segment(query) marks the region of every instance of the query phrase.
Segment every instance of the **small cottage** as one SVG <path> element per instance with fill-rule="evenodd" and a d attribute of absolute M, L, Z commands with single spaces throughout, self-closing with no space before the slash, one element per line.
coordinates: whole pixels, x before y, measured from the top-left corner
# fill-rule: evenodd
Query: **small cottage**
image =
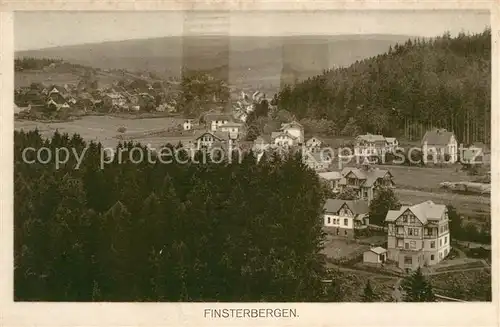
<path fill-rule="evenodd" d="M 386 262 L 387 258 L 387 250 L 381 247 L 375 247 L 363 253 L 363 262 L 365 263 L 378 264 L 382 264 Z"/>

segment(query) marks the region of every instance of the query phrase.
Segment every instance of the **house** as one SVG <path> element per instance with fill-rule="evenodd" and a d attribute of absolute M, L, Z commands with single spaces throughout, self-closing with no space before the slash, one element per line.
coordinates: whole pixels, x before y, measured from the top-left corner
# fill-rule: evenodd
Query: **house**
<path fill-rule="evenodd" d="M 192 123 L 192 119 L 188 119 L 184 121 L 183 126 L 183 130 L 187 131 L 192 129 L 193 127 Z"/>
<path fill-rule="evenodd" d="M 228 122 L 220 127 L 219 130 L 222 132 L 229 133 L 230 138 L 235 139 L 237 139 L 241 133 L 243 126 L 243 124 L 234 122 Z"/>
<path fill-rule="evenodd" d="M 379 156 L 383 154 L 387 150 L 386 143 L 386 138 L 381 135 L 374 135 L 369 133 L 365 135 L 360 135 L 356 137 L 354 149 L 354 155 L 357 156 L 369 157 L 372 156 Z"/>
<path fill-rule="evenodd" d="M 312 137 L 306 141 L 306 147 L 309 151 L 314 152 L 318 151 L 321 147 L 322 145 L 322 141 L 315 137 Z"/>
<path fill-rule="evenodd" d="M 231 139 L 229 137 L 228 133 L 207 131 L 198 131 L 195 135 L 194 142 L 196 150 L 204 149 L 209 149 L 217 144 L 222 145 L 232 145 Z"/>
<path fill-rule="evenodd" d="M 66 109 L 70 108 L 70 105 L 61 97 L 49 97 L 46 103 L 46 106 L 51 109 L 58 111 L 61 109 Z"/>
<path fill-rule="evenodd" d="M 104 95 L 103 100 L 105 106 L 110 107 L 124 107 L 126 104 L 126 98 L 120 94 L 118 93 L 108 93 Z"/>
<path fill-rule="evenodd" d="M 18 106 L 15 103 L 14 106 L 14 114 L 18 114 L 24 112 L 29 112 L 30 108 L 31 107 L 22 107 L 22 108 Z"/>
<path fill-rule="evenodd" d="M 210 113 L 205 115 L 205 122 L 208 129 L 213 132 L 217 131 L 219 127 L 223 125 L 233 121 L 233 117 L 231 115 L 227 114 Z"/>
<path fill-rule="evenodd" d="M 322 172 L 318 174 L 321 180 L 325 181 L 330 187 L 330 188 L 334 193 L 338 193 L 340 192 L 340 188 L 339 183 L 342 178 L 342 176 L 340 172 L 334 171 L 330 171 L 326 172 Z"/>
<path fill-rule="evenodd" d="M 391 173 L 387 170 L 367 166 L 363 168 L 346 167 L 341 171 L 342 178 L 339 183 L 342 192 L 345 188 L 350 188 L 355 190 L 359 198 L 366 200 L 370 203 L 373 199 L 377 190 L 381 187 L 394 187 L 393 177 Z"/>
<path fill-rule="evenodd" d="M 397 139 L 394 137 L 387 137 L 385 138 L 386 142 L 386 148 L 387 152 L 391 153 L 395 153 L 397 148 L 399 147 L 399 143 Z"/>
<path fill-rule="evenodd" d="M 253 151 L 260 153 L 266 150 L 271 146 L 272 140 L 270 135 L 260 135 L 254 140 Z"/>
<path fill-rule="evenodd" d="M 304 141 L 304 129 L 302 125 L 295 121 L 291 121 L 293 122 L 281 124 L 282 125 L 280 130 L 285 133 L 289 134 L 293 136 L 297 139 L 299 144 L 302 144 Z"/>
<path fill-rule="evenodd" d="M 48 89 L 51 90 L 48 93 L 49 96 L 54 93 L 56 93 L 60 94 L 64 96 L 67 92 L 67 90 L 63 87 L 55 85 L 54 85 Z"/>
<path fill-rule="evenodd" d="M 20 97 L 20 102 L 21 102 L 26 105 L 31 105 L 38 106 L 42 105 L 42 106 L 47 102 L 43 100 L 45 99 L 39 91 L 35 89 L 29 89 L 25 94 Z"/>
<path fill-rule="evenodd" d="M 458 145 L 456 137 L 454 133 L 446 130 L 447 129 L 435 129 L 431 131 L 427 131 L 422 139 L 421 143 L 424 163 L 432 162 L 434 160 L 437 162 L 456 163 L 458 159 Z"/>
<path fill-rule="evenodd" d="M 426 201 L 419 204 L 411 206 L 404 206 L 397 210 L 388 210 L 385 221 L 387 225 L 388 237 L 388 259 L 398 262 L 400 268 L 406 270 L 414 270 L 425 265 L 434 265 L 442 261 L 450 253 L 450 237 L 448 212 L 446 206 L 441 204 L 436 204 L 431 201 Z"/>
<path fill-rule="evenodd" d="M 271 135 L 272 144 L 282 147 L 290 147 L 297 144 L 299 140 L 297 137 L 287 132 L 272 132 Z"/>
<path fill-rule="evenodd" d="M 310 168 L 317 171 L 324 171 L 328 169 L 331 164 L 332 160 L 332 159 L 328 154 L 319 152 L 305 152 L 305 154 L 303 158 L 304 163 Z"/>
<path fill-rule="evenodd" d="M 465 148 L 461 149 L 460 158 L 460 163 L 465 164 L 483 164 L 484 162 L 484 158 L 487 151 L 486 145 L 484 143 L 480 143 L 476 142 L 471 144 Z"/>
<path fill-rule="evenodd" d="M 386 262 L 387 258 L 387 250 L 381 247 L 374 247 L 363 253 L 363 263 L 378 264 L 382 264 Z"/>
<path fill-rule="evenodd" d="M 350 200 L 350 201 L 335 199 L 327 199 L 324 208 L 324 226 L 332 231 L 334 235 L 350 238 L 354 237 L 355 230 L 363 229 L 367 227 L 369 223 L 368 213 L 369 211 L 369 207 L 367 202 L 362 200 Z"/>

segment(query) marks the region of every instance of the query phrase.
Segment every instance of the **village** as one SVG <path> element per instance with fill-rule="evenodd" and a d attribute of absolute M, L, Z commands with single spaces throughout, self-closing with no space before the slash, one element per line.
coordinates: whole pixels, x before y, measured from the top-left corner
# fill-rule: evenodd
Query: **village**
<path fill-rule="evenodd" d="M 477 243 L 470 248 L 472 244 L 457 241 L 450 228 L 460 217 L 450 217 L 448 204 L 444 201 L 435 202 L 431 199 L 416 201 L 397 201 L 396 208 L 383 212 L 383 220 L 370 221 L 377 208 L 389 205 L 381 193 L 394 195 L 398 188 L 396 181 L 403 176 L 393 175 L 393 170 L 401 171 L 397 165 L 378 165 L 375 159 L 383 157 L 387 153 L 394 155 L 398 151 L 399 143 L 396 138 L 370 134 L 360 135 L 353 140 L 354 148 L 348 160 L 323 150 L 328 149 L 319 137 L 313 136 L 305 139 L 303 126 L 298 121 L 291 121 L 269 135 L 259 135 L 250 148 L 260 160 L 265 153 L 292 153 L 297 150 L 302 150 L 304 164 L 315 171 L 331 196 L 324 205 L 323 229 L 327 235 L 324 252 L 329 267 L 394 278 L 395 286 L 391 296 L 397 301 L 400 297 L 398 289 L 400 278 L 420 268 L 427 275 L 438 281 L 449 273 L 480 271 L 489 268 L 487 257 L 475 254 L 482 251 L 491 251 L 490 245 Z M 460 150 L 455 135 L 443 129 L 434 129 L 424 134 L 420 149 L 424 154 L 422 165 L 443 167 L 443 165 L 455 166 L 462 157 L 462 164 L 467 165 L 484 159 L 487 149 L 482 145 L 471 145 Z M 209 113 L 204 118 L 205 125 L 196 131 L 186 145 L 198 150 L 205 149 L 236 147 L 244 143 L 245 124 L 234 120 L 230 115 Z M 464 186 L 469 194 L 489 195 L 491 185 L 487 182 L 456 182 Z M 191 120 L 185 120 L 183 130 L 190 130 L 196 128 Z M 460 301 L 447 297 L 443 295 L 442 300 Z M 450 182 L 434 181 L 441 186 Z"/>
<path fill-rule="evenodd" d="M 228 152 L 232 150 L 253 151 L 258 162 L 267 154 L 277 153 L 284 155 L 301 151 L 303 163 L 315 172 L 328 194 L 322 224 L 326 237 L 323 251 L 328 267 L 385 279 L 383 283 L 394 300 L 401 300 L 398 286 L 402 277 L 419 268 L 439 284 L 448 273 L 479 271 L 489 268 L 490 245 L 483 242 L 470 242 L 474 235 L 466 242 L 457 240 L 451 228 L 450 205 L 456 206 L 461 215 L 456 218 L 463 231 L 468 227 L 461 222 L 466 219 L 468 225 L 478 223 L 462 217 L 467 206 L 465 199 L 478 197 L 482 209 L 491 190 L 489 172 L 484 172 L 480 178 L 457 173 L 458 171 L 489 167 L 489 151 L 485 144 L 459 144 L 454 133 L 440 128 L 429 129 L 418 143 L 406 143 L 393 136 L 386 136 L 367 133 L 358 135 L 339 145 L 328 137 L 305 131 L 304 126 L 293 117 L 273 131 L 250 137 L 247 119 L 263 101 L 270 102 L 261 91 L 247 93 L 240 91 L 236 100 L 224 108 L 207 110 L 198 117 L 187 117 L 179 112 L 176 97 L 166 96 L 163 83 L 149 83 L 139 79 L 116 82 L 109 88 L 98 88 L 82 79 L 79 83 L 62 85 L 33 83 L 28 87 L 20 87 L 15 94 L 15 115 L 17 120 L 36 120 L 43 116 L 56 117 L 63 113 L 70 116 L 79 113 L 83 115 L 130 113 L 134 114 L 149 113 L 159 114 L 157 121 L 175 121 L 168 127 L 131 133 L 123 126 L 109 132 L 113 141 L 128 141 L 141 142 L 152 136 L 161 144 L 181 145 L 185 149 L 210 151 L 216 149 Z M 437 170 L 440 180 L 432 177 L 433 189 L 426 189 L 427 177 Z M 417 151 L 416 162 L 409 162 L 414 157 L 407 148 Z M 279 111 L 275 106 L 270 105 L 270 111 Z M 394 201 L 387 204 L 387 197 Z M 447 170 L 448 175 L 439 173 Z"/>

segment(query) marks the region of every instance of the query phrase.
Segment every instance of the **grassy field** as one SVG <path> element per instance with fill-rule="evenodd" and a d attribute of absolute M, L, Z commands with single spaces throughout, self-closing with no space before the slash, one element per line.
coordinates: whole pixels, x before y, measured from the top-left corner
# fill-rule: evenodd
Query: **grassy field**
<path fill-rule="evenodd" d="M 415 167 L 392 165 L 379 165 L 380 169 L 389 169 L 394 176 L 393 180 L 398 188 L 411 189 L 426 191 L 440 191 L 439 183 L 444 182 L 449 182 L 472 181 L 475 176 L 468 176 L 466 172 L 460 170 L 459 165 L 441 168 L 437 167 Z"/>
<path fill-rule="evenodd" d="M 365 251 L 370 248 L 368 245 L 357 244 L 355 241 L 348 241 L 341 239 L 334 238 L 330 235 L 327 235 L 324 245 L 323 253 L 329 258 L 333 259 L 337 259 L 345 257 L 349 257 L 354 256 Z"/>
<path fill-rule="evenodd" d="M 131 133 L 138 133 L 164 129 L 175 126 L 182 122 L 182 119 L 169 117 L 137 119 L 130 119 L 108 116 L 86 116 L 82 118 L 74 121 L 53 123 L 49 123 L 30 121 L 15 121 L 15 130 L 32 130 L 37 128 L 44 137 L 50 137 L 57 130 L 62 133 L 67 133 L 71 135 L 77 133 L 83 138 L 88 141 L 100 141 L 104 146 L 113 147 L 119 142 L 117 136 L 123 134 L 116 131 L 120 127 L 125 127 L 126 131 L 123 135 Z M 136 137 L 132 140 L 145 144 L 151 143 L 152 146 L 159 146 L 171 141 L 168 137 L 159 137 L 146 136 L 142 137 Z"/>
<path fill-rule="evenodd" d="M 466 172 L 460 170 L 458 166 L 446 167 L 441 168 L 435 167 L 413 167 L 390 165 L 382 166 L 381 164 L 380 169 L 388 169 L 392 173 L 394 182 L 396 183 L 396 193 L 401 202 L 405 204 L 416 204 L 427 200 L 431 200 L 437 204 L 453 205 L 459 213 L 470 218 L 472 221 L 483 222 L 487 219 L 490 219 L 491 211 L 491 201 L 490 196 L 457 194 L 440 188 L 438 183 L 445 182 L 471 181 L 475 176 L 468 176 Z"/>

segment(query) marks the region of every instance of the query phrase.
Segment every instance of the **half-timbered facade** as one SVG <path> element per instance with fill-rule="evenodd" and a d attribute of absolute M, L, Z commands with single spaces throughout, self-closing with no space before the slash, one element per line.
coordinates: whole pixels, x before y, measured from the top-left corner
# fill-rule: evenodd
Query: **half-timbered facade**
<path fill-rule="evenodd" d="M 390 210 L 387 214 L 386 219 L 388 234 L 388 259 L 398 262 L 399 268 L 412 270 L 425 265 L 433 265 L 438 263 L 444 259 L 450 251 L 450 238 L 448 216 L 447 210 L 445 205 L 436 204 L 431 201 L 427 201 L 410 207 L 404 206 L 399 210 Z"/>

